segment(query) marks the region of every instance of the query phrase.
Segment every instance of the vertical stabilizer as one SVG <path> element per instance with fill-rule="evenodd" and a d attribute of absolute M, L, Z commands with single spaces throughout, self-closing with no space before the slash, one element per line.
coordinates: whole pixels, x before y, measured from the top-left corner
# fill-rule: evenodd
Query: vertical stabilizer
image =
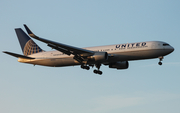
<path fill-rule="evenodd" d="M 21 28 L 17 28 L 16 30 L 15 28 L 15 31 L 17 35 L 18 39 L 22 49 L 23 54 L 26 56 L 36 53 L 42 52 L 43 50 L 29 37 Z"/>

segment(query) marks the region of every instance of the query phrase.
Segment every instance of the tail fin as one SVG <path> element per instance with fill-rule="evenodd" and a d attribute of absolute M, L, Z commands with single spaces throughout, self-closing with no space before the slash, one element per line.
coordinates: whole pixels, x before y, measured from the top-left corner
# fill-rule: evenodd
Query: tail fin
<path fill-rule="evenodd" d="M 17 28 L 16 30 L 15 28 L 15 31 L 17 35 L 18 39 L 22 49 L 23 54 L 26 56 L 36 53 L 42 52 L 43 50 L 29 37 L 21 28 Z"/>

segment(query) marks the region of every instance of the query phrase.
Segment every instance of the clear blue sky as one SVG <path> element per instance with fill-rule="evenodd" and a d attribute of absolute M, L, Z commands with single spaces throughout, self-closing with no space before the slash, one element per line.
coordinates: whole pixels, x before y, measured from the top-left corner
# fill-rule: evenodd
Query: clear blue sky
<path fill-rule="evenodd" d="M 0 0 L 0 45 L 1 51 L 9 51 L 22 54 L 20 46 L 13 28 L 23 28 L 23 24 L 27 24 L 36 34 L 44 38 L 79 47 L 84 47 L 135 42 L 146 41 L 164 41 L 172 45 L 176 49 L 173 53 L 165 57 L 162 67 L 158 65 L 158 59 L 135 61 L 131 61 L 129 69 L 123 70 L 110 69 L 106 66 L 102 66 L 103 75 L 99 76 L 93 73 L 93 68 L 89 71 L 83 70 L 78 66 L 72 67 L 53 68 L 19 63 L 16 58 L 0 53 L 0 112 L 3 113 L 121 113 L 180 113 L 180 51 L 179 47 L 180 39 L 180 0 L 121 0 L 93 0 L 89 1 L 85 0 L 27 0 Z M 41 42 L 35 41 L 40 47 L 46 50 L 52 50 Z"/>

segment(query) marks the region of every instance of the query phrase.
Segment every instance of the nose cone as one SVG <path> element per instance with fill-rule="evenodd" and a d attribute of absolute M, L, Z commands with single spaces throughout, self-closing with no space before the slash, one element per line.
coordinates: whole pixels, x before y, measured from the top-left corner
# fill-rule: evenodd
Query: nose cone
<path fill-rule="evenodd" d="M 164 47 L 164 50 L 166 51 L 164 51 L 166 55 L 167 55 L 173 52 L 174 50 L 174 48 L 173 47 L 169 45 L 169 46 Z"/>
<path fill-rule="evenodd" d="M 171 45 L 168 49 L 169 53 L 171 53 L 175 50 L 174 49 Z"/>
<path fill-rule="evenodd" d="M 170 52 L 171 54 L 174 50 L 174 49 L 171 45 Z"/>

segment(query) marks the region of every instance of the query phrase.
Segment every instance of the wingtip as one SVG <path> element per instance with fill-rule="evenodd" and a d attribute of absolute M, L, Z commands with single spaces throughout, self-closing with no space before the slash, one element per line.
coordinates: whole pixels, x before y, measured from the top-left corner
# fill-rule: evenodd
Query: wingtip
<path fill-rule="evenodd" d="M 24 24 L 24 26 L 26 30 L 28 33 L 29 34 L 33 34 L 31 30 L 28 28 L 26 24 Z"/>
<path fill-rule="evenodd" d="M 28 34 L 32 37 L 36 37 L 36 35 L 30 30 L 26 24 L 23 24 Z"/>

